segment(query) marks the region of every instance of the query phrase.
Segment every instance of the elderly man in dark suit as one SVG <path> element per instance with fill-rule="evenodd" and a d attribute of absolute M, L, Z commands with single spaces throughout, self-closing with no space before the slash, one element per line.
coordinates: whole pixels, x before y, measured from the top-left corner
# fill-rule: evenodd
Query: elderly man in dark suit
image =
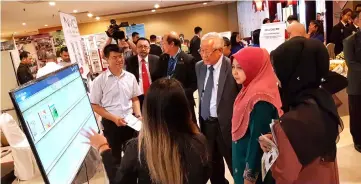
<path fill-rule="evenodd" d="M 358 152 L 361 152 L 361 31 L 359 31 L 352 35 L 348 37 L 343 41 L 344 51 L 345 60 L 348 67 L 348 72 L 347 76 L 349 84 L 348 85 L 347 91 L 349 99 L 350 127 L 350 130 L 353 137 L 354 144 L 355 148 Z M 357 18 L 361 18 L 360 12 Z"/>
<path fill-rule="evenodd" d="M 196 60 L 192 56 L 185 53 L 181 50 L 181 43 L 179 35 L 175 32 L 171 32 L 164 35 L 163 40 L 163 48 L 164 54 L 160 56 L 159 63 L 157 73 L 157 78 L 168 77 L 177 79 L 182 84 L 186 94 L 192 115 L 193 122 L 195 123 L 197 122 L 194 110 L 195 103 L 194 99 L 193 94 L 197 88 L 197 80 L 195 72 L 195 66 Z"/>
<path fill-rule="evenodd" d="M 134 75 L 139 85 L 139 88 L 142 94 L 142 95 L 138 96 L 140 102 L 141 108 L 143 103 L 144 97 L 147 91 L 151 84 L 155 79 L 155 74 L 157 66 L 159 61 L 159 57 L 154 55 L 149 54 L 150 50 L 150 43 L 148 39 L 144 38 L 139 38 L 136 43 L 137 55 L 133 56 L 130 57 L 126 59 L 126 70 Z"/>
<path fill-rule="evenodd" d="M 229 182 L 224 178 L 225 168 L 223 158 L 224 157 L 231 173 L 232 173 L 232 155 L 231 124 L 233 109 L 233 104 L 238 93 L 239 89 L 232 75 L 232 69 L 230 60 L 225 56 L 223 54 L 224 40 L 218 33 L 208 33 L 202 37 L 200 52 L 203 60 L 196 64 L 196 69 L 200 108 L 199 113 L 199 119 L 202 133 L 206 136 L 212 156 L 213 169 L 210 180 L 212 184 L 224 184 Z"/>

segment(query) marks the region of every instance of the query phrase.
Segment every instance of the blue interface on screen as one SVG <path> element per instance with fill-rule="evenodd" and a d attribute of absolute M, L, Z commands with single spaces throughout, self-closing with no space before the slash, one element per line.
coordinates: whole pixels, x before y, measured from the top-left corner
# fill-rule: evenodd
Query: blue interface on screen
<path fill-rule="evenodd" d="M 48 179 L 50 183 L 57 183 L 66 184 L 72 182 L 86 155 L 89 150 L 90 146 L 83 142 L 87 142 L 86 138 L 80 134 L 81 128 L 87 129 L 92 128 L 97 131 L 99 130 L 80 74 L 78 70 L 78 66 L 71 66 L 52 75 L 40 81 L 17 91 L 13 95 L 16 103 L 17 103 L 30 134 L 41 163 Z"/>

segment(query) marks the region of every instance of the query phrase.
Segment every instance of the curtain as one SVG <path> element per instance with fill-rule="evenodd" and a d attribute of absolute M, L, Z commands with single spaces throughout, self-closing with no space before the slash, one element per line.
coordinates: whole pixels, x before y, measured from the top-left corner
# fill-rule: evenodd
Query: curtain
<path fill-rule="evenodd" d="M 253 1 L 238 1 L 237 4 L 237 11 L 238 17 L 239 31 L 242 38 L 247 37 L 251 37 L 251 32 L 257 29 L 260 29 L 264 18 L 269 18 L 269 12 L 268 1 L 266 0 L 265 1 L 264 11 L 259 11 L 255 12 L 255 8 L 253 5 Z"/>

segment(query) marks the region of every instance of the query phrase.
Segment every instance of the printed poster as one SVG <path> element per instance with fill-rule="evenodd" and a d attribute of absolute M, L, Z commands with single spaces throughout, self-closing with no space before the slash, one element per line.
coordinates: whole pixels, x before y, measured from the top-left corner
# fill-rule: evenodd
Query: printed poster
<path fill-rule="evenodd" d="M 140 37 L 145 37 L 145 28 L 144 24 L 135 24 L 137 25 L 132 25 L 128 27 L 126 27 L 126 35 L 128 38 L 132 38 L 132 33 L 134 32 L 138 32 Z"/>
<path fill-rule="evenodd" d="M 81 39 L 78 27 L 76 18 L 73 16 L 60 12 L 60 17 L 66 43 L 71 61 L 71 63 L 77 63 L 79 66 L 80 72 L 83 78 L 88 78 L 86 77 L 89 72 L 89 68 L 84 57 L 84 55 L 82 47 Z"/>
<path fill-rule="evenodd" d="M 269 53 L 274 50 L 280 45 L 285 42 L 285 38 L 286 24 L 281 22 L 277 22 L 279 23 L 274 23 L 264 24 L 261 26 L 260 41 L 260 46 L 261 48 L 265 48 Z"/>

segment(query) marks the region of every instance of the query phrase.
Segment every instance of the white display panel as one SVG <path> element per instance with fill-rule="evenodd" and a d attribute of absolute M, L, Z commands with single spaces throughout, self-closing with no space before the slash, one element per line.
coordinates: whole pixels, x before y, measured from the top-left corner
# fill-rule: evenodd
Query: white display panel
<path fill-rule="evenodd" d="M 83 128 L 86 129 L 92 128 L 98 131 L 99 129 L 80 74 L 77 65 L 73 65 L 55 73 L 40 79 L 34 83 L 12 92 L 12 98 L 19 114 L 22 118 L 22 123 L 28 139 L 43 175 L 45 182 L 50 183 L 70 183 L 72 182 L 90 147 L 88 144 L 83 144 L 88 140 L 79 133 Z"/>

